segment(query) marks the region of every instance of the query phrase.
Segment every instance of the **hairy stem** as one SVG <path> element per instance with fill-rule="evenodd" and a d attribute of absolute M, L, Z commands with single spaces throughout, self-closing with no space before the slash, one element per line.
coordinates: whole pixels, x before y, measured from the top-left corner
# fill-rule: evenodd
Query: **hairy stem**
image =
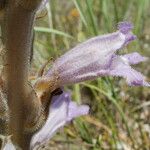
<path fill-rule="evenodd" d="M 8 133 L 8 123 L 9 119 L 8 110 L 7 100 L 6 93 L 3 81 L 1 77 L 0 78 L 0 135 L 7 135 Z"/>
<path fill-rule="evenodd" d="M 32 0 L 32 3 L 36 3 L 33 8 L 34 9 L 27 9 L 27 5 L 25 5 L 28 0 L 9 0 L 7 6 L 5 14 L 5 35 L 6 55 L 7 67 L 5 67 L 5 79 L 7 84 L 7 88 L 8 94 L 7 93 L 8 100 L 8 104 L 10 111 L 10 116 L 9 131 L 13 136 L 13 142 L 20 146 L 23 150 L 29 149 L 29 145 L 31 136 L 29 134 L 25 135 L 24 132 L 24 128 L 25 121 L 30 114 L 34 115 L 35 116 L 39 114 L 39 108 L 40 102 L 35 101 L 34 103 L 32 99 L 32 98 L 27 99 L 29 91 L 30 90 L 28 84 L 28 71 L 30 54 L 31 42 L 32 33 L 32 29 L 35 13 L 37 2 Z M 33 119 L 35 118 L 33 117 L 29 117 Z M 38 109 L 35 111 L 36 107 Z M 35 114 L 31 113 L 33 111 Z"/>

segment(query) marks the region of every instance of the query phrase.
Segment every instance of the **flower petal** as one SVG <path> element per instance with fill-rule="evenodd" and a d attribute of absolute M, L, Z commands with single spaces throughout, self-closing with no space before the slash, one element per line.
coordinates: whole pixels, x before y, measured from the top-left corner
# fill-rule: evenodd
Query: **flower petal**
<path fill-rule="evenodd" d="M 48 141 L 56 132 L 60 127 L 64 126 L 67 122 L 72 120 L 74 118 L 79 116 L 88 114 L 89 110 L 89 107 L 86 105 L 77 106 L 75 102 L 72 102 L 68 93 L 64 93 L 58 96 L 54 96 L 52 100 L 51 106 L 50 106 L 48 118 L 45 124 L 39 132 L 35 134 L 32 138 L 31 143 L 30 145 L 31 149 L 36 146 L 38 146 Z"/>
<path fill-rule="evenodd" d="M 121 22 L 119 23 L 118 24 L 118 30 L 121 30 L 119 31 L 125 34 L 132 30 L 133 29 L 133 25 L 129 22 Z"/>
<path fill-rule="evenodd" d="M 122 56 L 122 58 L 126 59 L 127 60 L 129 64 L 137 64 L 143 61 L 146 61 L 147 59 L 147 57 L 144 57 L 139 54 L 140 53 L 135 52 L 133 53 L 127 54 Z"/>
<path fill-rule="evenodd" d="M 74 102 L 70 102 L 69 105 L 69 109 L 68 114 L 67 121 L 71 121 L 72 119 L 82 115 L 84 115 L 88 114 L 89 110 L 89 106 L 85 105 L 81 105 L 79 106 Z"/>
<path fill-rule="evenodd" d="M 136 36 L 131 33 L 132 28 L 133 30 L 133 25 L 129 22 L 120 22 L 118 25 L 118 27 L 119 31 L 125 35 L 127 35 L 125 37 L 125 41 L 124 45 L 126 45 L 131 42 L 131 41 L 136 39 Z"/>
<path fill-rule="evenodd" d="M 145 78 L 141 73 L 137 71 L 132 68 L 131 67 L 128 62 L 127 60 L 122 59 L 122 57 L 116 55 L 113 57 L 113 61 L 110 67 L 110 70 L 109 75 L 116 76 L 118 76 L 126 78 L 127 81 L 129 85 L 135 86 L 139 86 L 141 85 L 146 86 L 150 86 L 150 84 L 147 82 L 146 82 L 144 78 Z"/>

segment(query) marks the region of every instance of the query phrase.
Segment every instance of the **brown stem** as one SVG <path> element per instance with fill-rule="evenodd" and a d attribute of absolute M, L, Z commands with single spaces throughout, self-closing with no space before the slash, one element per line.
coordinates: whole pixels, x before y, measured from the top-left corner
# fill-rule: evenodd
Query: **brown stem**
<path fill-rule="evenodd" d="M 5 20 L 5 34 L 6 54 L 7 66 L 5 70 L 5 78 L 7 83 L 8 97 L 8 103 L 10 111 L 10 119 L 9 128 L 10 134 L 14 135 L 13 136 L 12 140 L 24 150 L 28 149 L 29 147 L 30 139 L 31 137 L 28 133 L 25 137 L 24 131 L 24 127 L 25 121 L 29 114 L 29 117 L 30 113 L 34 112 L 33 116 L 35 116 L 41 112 L 39 105 L 40 105 L 40 102 L 35 101 L 35 102 L 30 98 L 28 99 L 29 88 L 28 85 L 28 72 L 30 53 L 31 43 L 32 29 L 35 12 L 37 4 L 37 0 L 30 0 L 32 3 L 36 3 L 33 8 L 27 9 L 28 3 L 29 0 L 14 0 L 8 0 L 8 4 L 6 9 Z M 30 117 L 32 118 L 34 119 L 34 117 Z"/>
<path fill-rule="evenodd" d="M 8 108 L 7 101 L 6 90 L 4 86 L 5 86 L 3 81 L 1 77 L 0 78 L 0 135 L 7 135 L 8 133 L 8 123 L 9 119 Z"/>

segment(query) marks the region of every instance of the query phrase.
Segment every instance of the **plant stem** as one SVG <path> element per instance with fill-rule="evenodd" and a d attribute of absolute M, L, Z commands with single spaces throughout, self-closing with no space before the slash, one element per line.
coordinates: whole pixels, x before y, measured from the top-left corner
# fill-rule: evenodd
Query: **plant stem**
<path fill-rule="evenodd" d="M 8 104 L 10 112 L 9 135 L 10 133 L 13 137 L 13 142 L 15 143 L 24 150 L 30 149 L 29 148 L 29 147 L 31 135 L 27 134 L 26 136 L 24 133 L 24 126 L 27 115 L 31 115 L 28 113 L 34 111 L 37 113 L 35 110 L 31 110 L 32 108 L 37 107 L 35 105 L 32 107 L 33 103 L 32 99 L 28 99 L 26 98 L 29 91 L 28 84 L 28 74 L 30 53 L 31 45 L 32 29 L 35 13 L 35 6 L 32 11 L 32 9 L 26 9 L 27 4 L 24 8 L 22 4 L 28 3 L 29 0 L 22 0 L 14 2 L 14 0 L 9 0 L 8 3 L 5 14 L 5 39 L 6 55 L 7 67 L 5 67 L 5 79 L 7 84 L 7 88 L 8 94 L 7 93 L 8 100 Z M 37 1 L 34 2 L 37 3 Z"/>

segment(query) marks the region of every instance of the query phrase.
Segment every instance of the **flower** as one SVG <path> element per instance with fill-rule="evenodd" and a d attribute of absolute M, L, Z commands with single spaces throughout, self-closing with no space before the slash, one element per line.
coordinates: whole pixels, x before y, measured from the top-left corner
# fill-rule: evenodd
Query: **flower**
<path fill-rule="evenodd" d="M 149 86 L 150 84 L 146 82 L 143 75 L 132 68 L 130 65 L 139 63 L 140 62 L 146 60 L 146 58 L 135 52 L 135 53 L 128 54 L 121 56 L 116 54 L 116 52 L 128 44 L 132 41 L 136 39 L 136 37 L 131 31 L 133 27 L 132 23 L 126 22 L 122 22 L 118 24 L 118 31 L 113 33 L 95 37 L 88 40 L 78 45 L 66 53 L 55 61 L 53 65 L 49 70 L 46 75 L 41 78 L 36 82 L 35 87 L 37 91 L 43 89 L 48 89 L 48 88 L 52 91 L 57 88 L 68 84 L 72 84 L 88 80 L 92 80 L 102 76 L 117 76 L 126 78 L 129 85 L 138 85 Z"/>
<path fill-rule="evenodd" d="M 88 114 L 89 110 L 89 107 L 86 105 L 82 105 L 78 106 L 75 102 L 71 101 L 70 96 L 68 93 L 64 92 L 61 95 L 55 96 L 52 98 L 52 102 L 49 109 L 49 114 L 46 122 L 39 132 L 38 132 L 33 136 L 31 141 L 30 148 L 32 149 L 37 146 L 38 146 L 48 141 L 56 132 L 59 128 L 63 126 L 68 122 L 72 120 L 74 118 L 83 115 Z"/>

